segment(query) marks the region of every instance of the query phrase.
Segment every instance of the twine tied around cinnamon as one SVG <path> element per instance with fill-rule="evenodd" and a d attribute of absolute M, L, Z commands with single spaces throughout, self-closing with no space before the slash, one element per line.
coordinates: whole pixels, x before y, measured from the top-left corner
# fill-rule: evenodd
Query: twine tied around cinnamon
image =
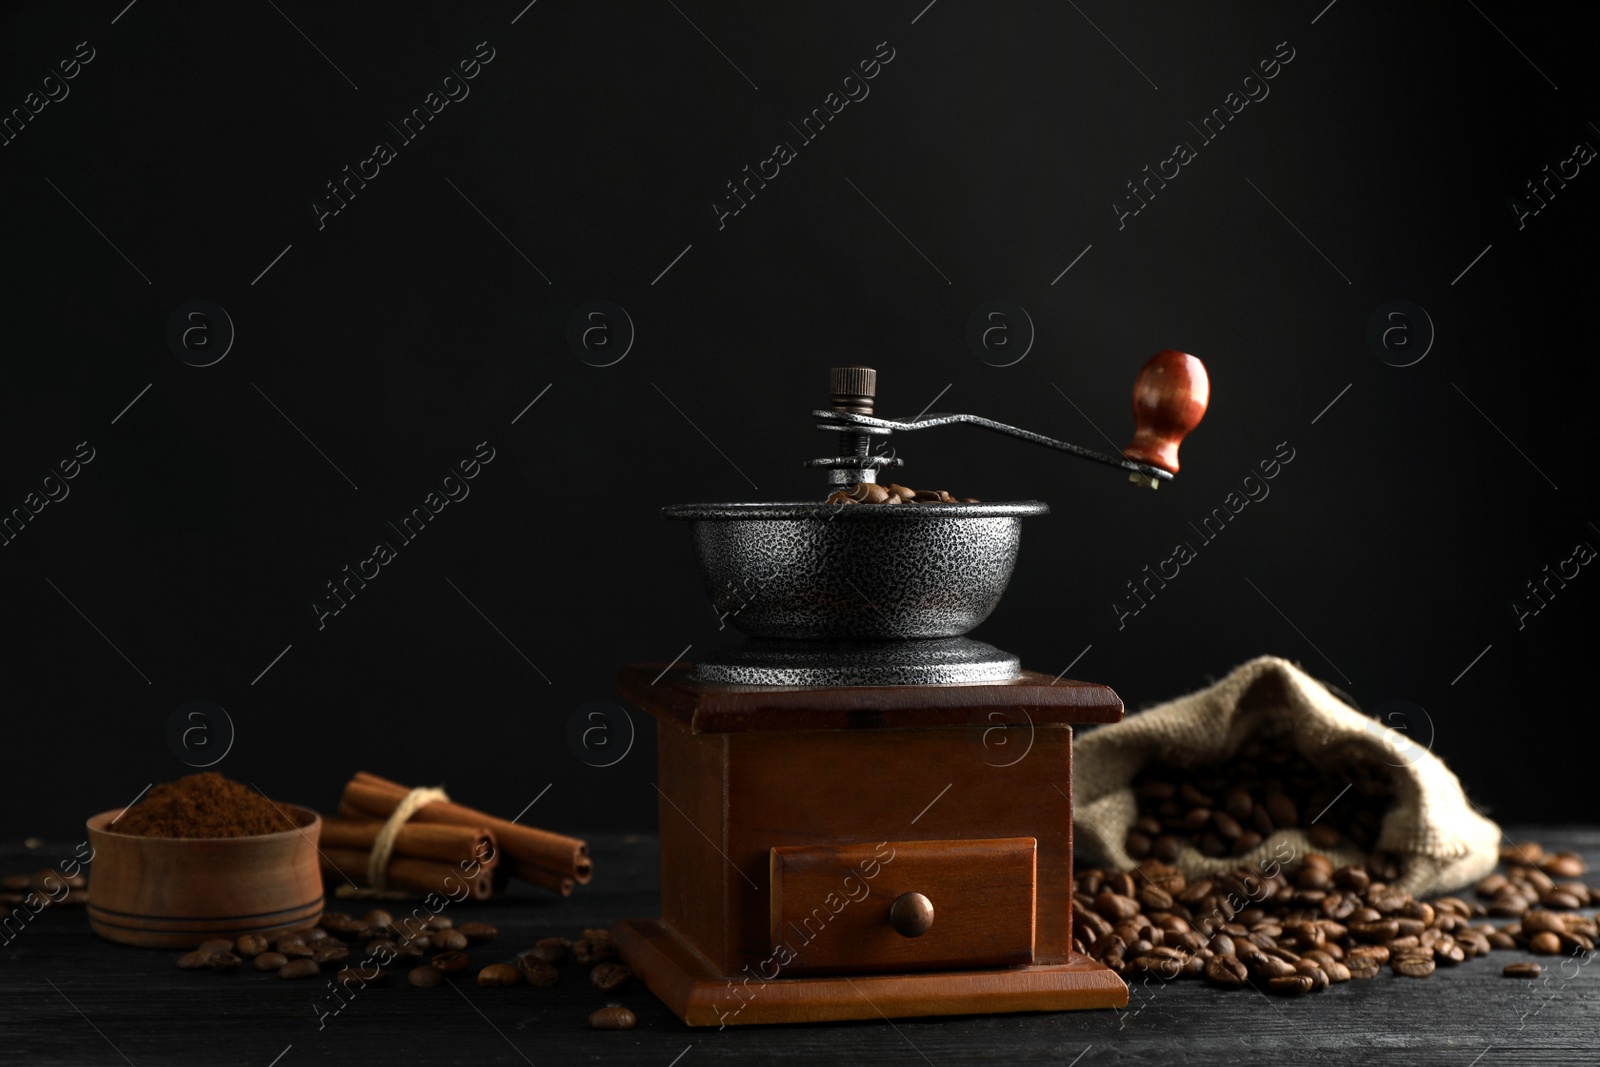
<path fill-rule="evenodd" d="M 425 806 L 436 801 L 449 801 L 449 796 L 442 788 L 430 787 L 418 787 L 409 791 L 388 817 L 379 831 L 369 855 L 367 875 L 370 886 L 381 891 L 388 889 L 388 868 L 398 834 L 402 826 Z"/>

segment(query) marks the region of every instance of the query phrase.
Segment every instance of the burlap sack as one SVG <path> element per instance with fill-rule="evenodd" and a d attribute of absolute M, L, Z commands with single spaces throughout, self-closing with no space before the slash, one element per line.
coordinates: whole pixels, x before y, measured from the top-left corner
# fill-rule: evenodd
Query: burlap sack
<path fill-rule="evenodd" d="M 1289 662 L 1264 656 L 1242 665 L 1217 684 L 1088 733 L 1075 743 L 1074 824 L 1077 847 L 1100 863 L 1125 868 L 1135 865 L 1123 845 L 1138 813 L 1130 782 L 1141 768 L 1156 761 L 1187 769 L 1212 765 L 1231 756 L 1246 738 L 1276 735 L 1318 767 L 1360 766 L 1380 769 L 1392 779 L 1396 797 L 1383 819 L 1375 848 L 1398 855 L 1403 873 L 1397 885 L 1419 897 L 1451 892 L 1490 873 L 1497 861 L 1501 829 L 1470 806 L 1457 779 L 1436 756 L 1338 700 L 1324 686 Z M 1350 843 L 1333 850 L 1314 849 L 1301 829 L 1278 830 L 1243 857 L 1207 858 L 1187 843 L 1175 865 L 1189 878 L 1202 877 L 1283 857 L 1286 843 L 1296 856 L 1324 850 L 1336 867 L 1363 862 L 1363 853 Z"/>

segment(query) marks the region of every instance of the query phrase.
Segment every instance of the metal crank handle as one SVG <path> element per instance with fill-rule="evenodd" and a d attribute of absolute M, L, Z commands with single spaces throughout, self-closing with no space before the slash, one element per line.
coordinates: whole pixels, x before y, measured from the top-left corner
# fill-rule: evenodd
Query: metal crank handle
<path fill-rule="evenodd" d="M 1131 472 L 1129 480 L 1152 489 L 1171 479 L 1179 469 L 1178 447 L 1184 437 L 1200 423 L 1209 402 L 1209 380 L 1202 361 L 1193 356 L 1172 350 L 1163 350 L 1146 363 L 1134 385 L 1132 401 L 1136 424 L 1134 438 L 1119 458 L 980 416 L 957 413 L 936 413 L 912 419 L 889 419 L 839 410 L 817 410 L 812 413 L 835 427 L 842 423 L 882 432 L 907 431 L 960 423 L 970 424 Z"/>

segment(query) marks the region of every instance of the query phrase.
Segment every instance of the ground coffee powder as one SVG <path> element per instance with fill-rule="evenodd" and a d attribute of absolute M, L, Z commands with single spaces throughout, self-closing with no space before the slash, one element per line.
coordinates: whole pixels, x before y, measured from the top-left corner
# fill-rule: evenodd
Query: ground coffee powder
<path fill-rule="evenodd" d="M 293 828 L 293 823 L 267 798 L 252 788 L 230 780 L 215 772 L 206 772 L 183 777 L 173 782 L 154 786 L 140 802 L 126 811 L 110 828 L 115 832 L 139 836 L 184 838 L 241 837 L 273 833 Z"/>

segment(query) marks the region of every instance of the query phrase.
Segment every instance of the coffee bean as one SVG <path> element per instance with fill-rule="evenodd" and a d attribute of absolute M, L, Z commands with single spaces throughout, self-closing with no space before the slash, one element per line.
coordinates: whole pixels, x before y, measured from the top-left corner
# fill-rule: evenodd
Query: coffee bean
<path fill-rule="evenodd" d="M 1529 950 L 1535 954 L 1548 955 L 1558 954 L 1561 950 L 1561 939 L 1556 933 L 1546 930 L 1533 936 L 1528 945 Z"/>
<path fill-rule="evenodd" d="M 635 1014 L 627 1008 L 612 1004 L 597 1010 L 589 1016 L 590 1028 L 604 1030 L 624 1030 L 633 1028 L 637 1021 Z"/>
<path fill-rule="evenodd" d="M 234 948 L 234 941 L 227 939 L 210 939 L 201 942 L 197 947 L 197 951 L 216 953 L 223 953 L 232 952 Z"/>
<path fill-rule="evenodd" d="M 508 986 L 519 984 L 522 980 L 522 974 L 517 967 L 502 962 L 485 966 L 479 972 L 477 976 L 477 983 L 481 986 Z"/>
<path fill-rule="evenodd" d="M 214 951 L 197 949 L 184 954 L 177 960 L 177 966 L 182 969 L 202 969 L 210 967 L 213 958 L 218 954 Z"/>
<path fill-rule="evenodd" d="M 1585 873 L 1586 867 L 1581 857 L 1571 852 L 1558 852 L 1539 861 L 1539 869 L 1548 876 L 1562 878 L 1576 878 Z"/>
<path fill-rule="evenodd" d="M 269 939 L 262 934 L 246 934 L 240 936 L 234 943 L 233 947 L 237 954 L 245 958 L 253 958 L 267 951 L 270 946 Z"/>
<path fill-rule="evenodd" d="M 556 985 L 559 979 L 559 971 L 554 965 L 530 953 L 517 959 L 517 966 L 522 973 L 524 979 L 530 986 L 546 988 Z M 602 964 L 601 967 L 614 965 Z"/>
<path fill-rule="evenodd" d="M 1502 974 L 1507 977 L 1528 978 L 1538 978 L 1542 973 L 1542 966 L 1536 962 L 1517 962 L 1506 965 L 1503 969 Z"/>
<path fill-rule="evenodd" d="M 300 958 L 291 960 L 278 969 L 278 977 L 285 979 L 301 979 L 311 977 L 320 973 L 320 967 L 315 961 L 309 958 Z"/>
<path fill-rule="evenodd" d="M 610 962 L 599 964 L 592 969 L 589 977 L 592 985 L 603 992 L 614 992 L 629 984 L 633 976 L 633 972 L 625 964 Z"/>
<path fill-rule="evenodd" d="M 564 939 L 549 938 L 551 939 L 541 939 L 528 954 L 551 965 L 559 966 L 569 961 L 571 955 L 569 945 Z M 1075 920 L 1079 917 L 1080 913 L 1075 913 Z"/>
<path fill-rule="evenodd" d="M 473 944 L 486 943 L 494 940 L 498 934 L 497 928 L 490 924 L 479 922 L 468 922 L 453 928 Z"/>
<path fill-rule="evenodd" d="M 349 957 L 349 951 L 342 943 L 316 947 L 311 959 L 319 965 L 326 964 L 343 964 Z"/>
<path fill-rule="evenodd" d="M 435 932 L 452 928 L 455 925 L 453 919 L 449 916 L 441 914 L 436 914 L 427 919 L 425 923 L 426 928 L 431 932 Z"/>
<path fill-rule="evenodd" d="M 1307 832 L 1308 839 L 1315 848 L 1336 848 L 1344 841 L 1343 835 L 1334 827 L 1324 824 L 1318 824 L 1309 828 Z"/>
<path fill-rule="evenodd" d="M 332 979 L 340 986 L 347 989 L 356 988 L 387 984 L 388 974 L 375 964 L 368 963 L 360 966 L 340 968 Z"/>
<path fill-rule="evenodd" d="M 292 941 L 280 939 L 275 944 L 276 950 L 280 953 L 291 958 L 310 958 L 316 950 L 303 941 Z"/>
<path fill-rule="evenodd" d="M 29 876 L 23 875 L 8 875 L 0 879 L 0 888 L 14 892 L 25 892 L 32 888 Z"/>
<path fill-rule="evenodd" d="M 588 966 L 616 959 L 618 954 L 608 938 L 594 939 L 587 936 L 573 943 L 572 952 L 574 960 L 581 965 Z M 1137 903 L 1128 898 L 1120 898 L 1127 900 L 1135 913 L 1138 908 Z"/>
<path fill-rule="evenodd" d="M 287 957 L 279 953 L 269 951 L 257 955 L 252 962 L 257 971 L 276 971 L 285 965 L 288 961 Z"/>
<path fill-rule="evenodd" d="M 413 986 L 424 988 L 436 987 L 444 981 L 444 972 L 437 968 L 430 965 L 425 965 L 411 968 L 407 975 L 408 982 Z"/>
<path fill-rule="evenodd" d="M 320 918 L 318 925 L 323 929 L 337 936 L 347 936 L 362 928 L 363 924 L 346 913 L 336 912 L 324 912 Z"/>
<path fill-rule="evenodd" d="M 1266 983 L 1266 991 L 1277 995 L 1296 996 L 1311 992 L 1315 986 L 1313 978 L 1308 975 L 1299 973 L 1292 973 L 1284 976 L 1269 979 Z"/>
<path fill-rule="evenodd" d="M 468 938 L 457 929 L 449 929 L 437 933 L 430 938 L 432 947 L 437 950 L 450 951 L 461 951 L 467 949 L 469 942 Z"/>
<path fill-rule="evenodd" d="M 1343 963 L 1352 979 L 1369 979 L 1377 976 L 1381 969 L 1380 961 L 1371 957 L 1350 957 Z"/>
<path fill-rule="evenodd" d="M 1257 977 L 1269 980 L 1289 976 L 1295 974 L 1295 968 L 1293 964 L 1276 956 L 1263 954 L 1252 963 L 1251 968 Z"/>
<path fill-rule="evenodd" d="M 361 920 L 363 926 L 372 927 L 394 928 L 394 918 L 390 912 L 382 909 L 374 909 L 365 914 Z"/>
<path fill-rule="evenodd" d="M 1418 956 L 1401 956 L 1391 960 L 1390 966 L 1393 973 L 1402 976 L 1416 978 L 1425 978 L 1434 974 L 1436 964 L 1433 958 Z"/>
<path fill-rule="evenodd" d="M 430 965 L 444 973 L 452 973 L 460 971 L 466 968 L 470 961 L 468 955 L 461 951 L 453 950 L 436 954 L 430 961 Z"/>
<path fill-rule="evenodd" d="M 1245 963 L 1230 955 L 1217 955 L 1206 961 L 1204 974 L 1206 979 L 1213 984 L 1225 988 L 1239 988 L 1246 984 L 1248 973 Z"/>
<path fill-rule="evenodd" d="M 208 964 L 213 970 L 220 972 L 230 972 L 237 969 L 242 962 L 241 957 L 231 952 L 212 953 Z"/>
<path fill-rule="evenodd" d="M 364 947 L 364 954 L 369 957 L 383 955 L 393 957 L 398 951 L 399 947 L 396 942 L 388 938 L 380 938 L 368 941 Z"/>

